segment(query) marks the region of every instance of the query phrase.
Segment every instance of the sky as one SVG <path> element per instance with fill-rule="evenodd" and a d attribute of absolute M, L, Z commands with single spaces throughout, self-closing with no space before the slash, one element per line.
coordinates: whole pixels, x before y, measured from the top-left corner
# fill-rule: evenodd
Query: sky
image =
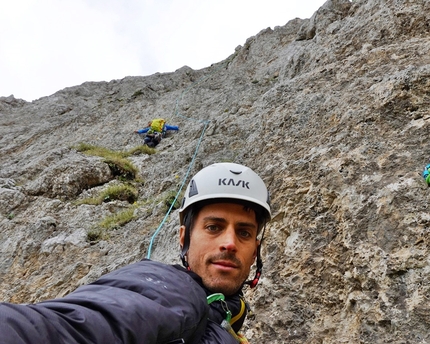
<path fill-rule="evenodd" d="M 158 0 L 4 0 L 0 6 L 0 96 L 11 96 L 29 101 L 53 94 L 63 88 L 82 84 L 87 81 L 109 81 L 130 76 L 145 76 L 157 73 L 172 72 L 186 65 L 194 69 L 201 69 L 223 60 L 234 53 L 236 47 L 245 43 L 248 38 L 254 36 L 267 27 L 283 26 L 290 20 L 296 18 L 310 18 L 326 0 Z"/>

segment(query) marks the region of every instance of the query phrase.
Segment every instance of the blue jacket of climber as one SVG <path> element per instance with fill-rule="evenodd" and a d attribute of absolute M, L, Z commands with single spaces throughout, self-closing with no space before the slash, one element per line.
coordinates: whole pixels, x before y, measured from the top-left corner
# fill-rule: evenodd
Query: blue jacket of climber
<path fill-rule="evenodd" d="M 167 131 L 173 130 L 174 131 L 178 131 L 180 127 L 167 124 L 165 120 L 161 118 L 156 118 L 158 119 L 154 119 L 148 123 L 148 126 L 144 128 L 139 130 L 135 130 L 135 133 L 142 134 L 147 133 L 151 134 L 157 132 L 164 134 Z"/>

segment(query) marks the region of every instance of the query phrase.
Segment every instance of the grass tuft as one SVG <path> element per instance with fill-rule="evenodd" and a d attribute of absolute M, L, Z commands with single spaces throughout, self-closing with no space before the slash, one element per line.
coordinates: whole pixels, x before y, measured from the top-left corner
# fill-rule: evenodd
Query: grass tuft
<path fill-rule="evenodd" d="M 134 218 L 134 212 L 136 207 L 132 207 L 107 217 L 102 220 L 99 224 L 100 227 L 107 230 L 116 228 L 120 227 L 133 220 Z"/>
<path fill-rule="evenodd" d="M 179 196 L 178 195 L 178 199 L 176 199 L 176 201 L 173 206 L 172 205 L 175 200 L 177 193 L 176 191 L 169 191 L 164 199 L 164 203 L 166 207 L 166 212 L 172 207 L 172 210 L 176 210 L 176 209 L 180 208 L 180 200 L 183 198 Z"/>
<path fill-rule="evenodd" d="M 121 184 L 117 185 L 112 185 L 105 189 L 100 192 L 98 196 L 80 200 L 76 202 L 77 205 L 81 204 L 98 205 L 102 204 L 104 202 L 109 202 L 115 200 L 127 201 L 132 204 L 136 202 L 138 198 L 138 193 L 137 189 L 133 186 L 128 184 Z"/>
<path fill-rule="evenodd" d="M 120 157 L 112 156 L 108 156 L 104 160 L 108 165 L 114 176 L 118 176 L 122 180 L 131 180 L 135 179 L 135 178 L 138 173 L 137 169 L 128 159 Z"/>
<path fill-rule="evenodd" d="M 156 153 L 156 150 L 146 145 L 140 145 L 138 146 L 137 146 L 128 151 L 128 154 L 131 155 L 137 155 L 144 154 L 151 155 Z"/>
<path fill-rule="evenodd" d="M 97 156 L 102 157 L 109 166 L 114 176 L 117 176 L 124 180 L 131 180 L 135 178 L 138 173 L 137 168 L 126 158 L 130 155 L 128 152 L 114 151 L 103 147 L 91 145 L 86 143 L 79 143 L 75 148 L 80 152 L 82 152 L 87 155 Z"/>
<path fill-rule="evenodd" d="M 107 240 L 109 237 L 107 233 L 105 231 L 98 228 L 96 228 L 89 230 L 87 233 L 87 241 L 93 243 L 97 242 L 101 240 Z"/>

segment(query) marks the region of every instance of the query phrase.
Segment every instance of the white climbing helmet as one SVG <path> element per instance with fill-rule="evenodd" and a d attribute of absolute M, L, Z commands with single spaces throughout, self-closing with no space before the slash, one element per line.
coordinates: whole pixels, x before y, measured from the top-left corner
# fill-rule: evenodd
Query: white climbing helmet
<path fill-rule="evenodd" d="M 191 205 L 201 201 L 215 199 L 233 199 L 247 201 L 263 208 L 266 222 L 271 219 L 270 200 L 268 191 L 263 181 L 254 171 L 247 167 L 236 163 L 215 163 L 204 168 L 195 175 L 188 185 L 185 194 L 179 213 L 181 226 L 183 222 L 185 210 Z"/>

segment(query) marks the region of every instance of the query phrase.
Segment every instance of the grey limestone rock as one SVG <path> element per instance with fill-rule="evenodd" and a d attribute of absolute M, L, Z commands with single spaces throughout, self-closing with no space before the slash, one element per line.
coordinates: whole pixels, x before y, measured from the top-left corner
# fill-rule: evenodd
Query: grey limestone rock
<path fill-rule="evenodd" d="M 253 343 L 430 343 L 430 250 L 430 191 L 421 175 L 424 166 L 429 163 L 430 101 L 430 1 L 329 0 L 309 19 L 294 19 L 280 27 L 264 29 L 241 45 L 224 60 L 197 71 L 185 66 L 174 72 L 132 77 L 106 82 L 87 82 L 30 102 L 8 97 L 0 97 L 0 300 L 17 302 L 34 302 L 63 295 L 111 270 L 146 257 L 171 263 L 178 263 L 178 213 L 175 209 L 164 219 L 172 198 L 189 175 L 214 162 L 231 161 L 248 165 L 263 177 L 271 192 L 273 219 L 267 229 L 262 251 L 265 264 L 259 287 L 245 292 L 256 316 L 245 324 L 244 334 Z M 141 144 L 142 138 L 133 132 L 158 116 L 181 129 L 163 139 L 153 155 L 137 154 L 128 158 L 138 169 L 136 179 L 125 181 L 113 174 L 102 158 L 86 156 L 72 148 L 83 142 L 116 151 L 127 151 Z M 96 196 L 113 185 L 132 185 L 138 192 L 137 203 L 109 199 L 97 204 L 84 204 L 82 200 Z M 130 221 L 105 230 L 99 223 L 127 210 L 133 215 Z M 164 220 L 159 235 L 151 238 Z"/>

